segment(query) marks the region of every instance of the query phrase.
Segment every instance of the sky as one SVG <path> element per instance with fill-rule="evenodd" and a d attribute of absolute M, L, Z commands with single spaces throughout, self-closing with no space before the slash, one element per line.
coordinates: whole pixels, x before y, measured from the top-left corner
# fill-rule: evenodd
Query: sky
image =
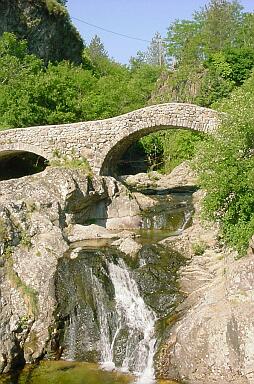
<path fill-rule="evenodd" d="M 180 19 L 190 19 L 193 12 L 198 10 L 210 1 L 208 0 L 89 0 L 85 1 L 81 0 L 68 0 L 67 7 L 71 16 L 74 24 L 87 45 L 95 34 L 99 35 L 110 57 L 123 64 L 128 64 L 130 57 L 135 56 L 138 50 L 145 51 L 150 41 L 157 31 L 163 36 L 161 37 L 166 37 L 167 29 L 173 20 Z M 148 41 L 143 41 L 125 38 L 96 28 L 88 25 L 76 19 L 122 34 Z M 254 11 L 254 0 L 242 0 L 241 3 L 244 7 L 244 11 L 249 12 Z"/>

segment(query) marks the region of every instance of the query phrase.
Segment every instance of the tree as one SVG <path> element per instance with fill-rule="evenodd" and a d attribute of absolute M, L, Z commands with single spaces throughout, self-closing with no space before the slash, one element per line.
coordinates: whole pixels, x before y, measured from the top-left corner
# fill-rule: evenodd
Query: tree
<path fill-rule="evenodd" d="M 86 66 L 92 68 L 94 72 L 97 76 L 106 75 L 110 71 L 111 65 L 113 61 L 109 59 L 108 54 L 99 36 L 95 35 L 92 39 L 89 45 L 84 49 L 83 58 L 83 59 L 86 64 Z"/>
<path fill-rule="evenodd" d="M 222 125 L 217 133 L 214 137 L 202 144 L 195 161 L 199 176 L 200 186 L 207 191 L 204 203 L 205 214 L 210 218 L 220 223 L 223 237 L 229 244 L 237 248 L 241 255 L 245 253 L 250 239 L 254 232 L 254 158 L 253 154 L 254 142 L 254 114 L 253 110 L 254 96 L 254 73 L 252 76 L 244 83 L 242 87 L 233 92 L 230 98 L 217 105 L 218 108 L 227 114 Z"/>
<path fill-rule="evenodd" d="M 20 41 L 12 34 L 5 33 L 0 39 L 0 128 L 24 127 L 31 125 L 53 124 L 98 119 L 112 117 L 144 106 L 149 98 L 158 77 L 158 68 L 147 65 L 131 70 L 127 67 L 117 63 L 107 57 L 104 49 L 99 43 L 99 39 L 91 47 L 99 47 L 94 56 L 94 63 L 88 70 L 84 65 L 78 66 L 65 61 L 58 63 L 44 65 L 42 61 L 35 56 L 28 54 L 26 41 Z"/>
<path fill-rule="evenodd" d="M 220 51 L 226 48 L 238 47 L 238 37 L 241 29 L 243 13 L 242 12 L 243 8 L 237 0 L 230 1 L 226 0 L 211 0 L 201 11 L 194 13 L 194 18 L 201 26 L 201 34 L 204 45 L 203 49 L 206 55 Z"/>
<path fill-rule="evenodd" d="M 244 15 L 243 13 L 242 24 L 238 38 L 239 40 L 239 47 L 240 45 L 247 48 L 249 48 L 254 49 L 254 13 L 245 13 Z"/>
<path fill-rule="evenodd" d="M 195 20 L 177 20 L 172 23 L 168 29 L 167 38 L 167 44 L 168 54 L 173 62 L 173 63 L 177 62 L 177 64 L 187 64 L 195 62 L 202 59 L 202 54 L 201 35 L 200 33 L 201 27 L 200 23 Z"/>
<path fill-rule="evenodd" d="M 166 47 L 164 41 L 161 36 L 159 32 L 156 32 L 149 45 L 146 51 L 138 51 L 136 57 L 131 57 L 130 61 L 131 67 L 134 67 L 143 64 L 147 64 L 155 66 L 159 66 L 161 67 L 165 66 L 167 61 L 166 54 Z"/>
<path fill-rule="evenodd" d="M 108 54 L 99 36 L 97 35 L 95 35 L 91 40 L 90 45 L 89 43 L 88 49 L 90 57 L 92 60 L 93 61 L 97 60 L 99 58 L 108 58 Z"/>

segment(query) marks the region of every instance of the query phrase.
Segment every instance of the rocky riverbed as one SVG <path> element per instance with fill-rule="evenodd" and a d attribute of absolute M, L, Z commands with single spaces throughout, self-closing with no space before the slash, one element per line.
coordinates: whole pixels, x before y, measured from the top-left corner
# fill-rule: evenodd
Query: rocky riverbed
<path fill-rule="evenodd" d="M 46 355 L 57 359 L 61 354 L 58 337 L 59 321 L 57 314 L 59 292 L 56 294 L 56 277 L 59 273 L 59 264 L 69 271 L 69 264 L 79 257 L 78 241 L 109 241 L 133 262 L 140 249 L 136 230 L 142 223 L 142 211 L 157 205 L 156 199 L 136 192 L 132 193 L 121 182 L 109 177 L 87 177 L 79 171 L 48 167 L 43 173 L 0 183 L 0 245 L 0 372 L 7 372 L 27 362 L 34 362 Z M 180 234 L 161 241 L 165 254 L 172 248 L 184 255 L 184 262 L 178 273 L 178 298 L 177 307 L 167 320 L 157 350 L 155 361 L 156 375 L 161 378 L 182 380 L 190 384 L 201 384 L 254 383 L 254 353 L 253 292 L 254 276 L 253 241 L 246 257 L 237 260 L 238 255 L 220 244 L 218 240 L 218 228 L 212 223 L 201 223 L 200 210 L 203 193 L 199 191 L 194 194 L 195 215 L 191 226 Z M 187 181 L 188 171 L 182 169 L 183 180 L 157 182 L 156 188 L 160 191 L 195 184 L 195 179 Z M 165 309 L 169 304 L 164 296 Z M 157 276 L 158 281 L 163 277 Z"/>

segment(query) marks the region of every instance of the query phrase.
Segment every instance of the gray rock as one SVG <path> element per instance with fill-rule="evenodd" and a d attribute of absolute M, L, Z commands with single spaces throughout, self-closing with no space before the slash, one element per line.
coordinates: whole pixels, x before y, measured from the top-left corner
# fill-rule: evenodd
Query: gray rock
<path fill-rule="evenodd" d="M 134 239 L 127 237 L 128 238 L 123 238 L 115 241 L 115 242 L 112 243 L 112 245 L 117 246 L 121 252 L 125 253 L 127 255 L 131 255 L 129 256 L 134 257 L 142 247 L 142 245 L 134 240 Z"/>
<path fill-rule="evenodd" d="M 98 225 L 93 224 L 85 226 L 80 225 L 78 224 L 74 224 L 76 225 L 72 225 L 67 228 L 66 233 L 70 242 L 74 242 L 92 239 L 96 239 L 100 238 L 105 239 L 112 239 L 120 237 L 116 234 L 112 233 L 108 230 L 105 228 Z"/>
<path fill-rule="evenodd" d="M 254 335 L 254 296 L 253 292 L 254 282 L 254 257 L 253 250 L 250 246 L 249 255 L 237 261 L 237 254 L 231 250 L 220 248 L 216 239 L 217 228 L 212 225 L 202 225 L 199 220 L 201 192 L 196 195 L 197 214 L 194 218 L 194 225 L 184 233 L 179 241 L 173 241 L 174 246 L 186 251 L 192 261 L 186 266 L 181 268 L 179 278 L 180 288 L 187 296 L 185 300 L 177 309 L 180 318 L 170 330 L 170 335 L 165 343 L 161 347 L 157 359 L 157 375 L 164 378 L 174 378 L 190 384 L 227 384 L 231 383 L 244 384 L 254 384 L 253 368 L 254 364 L 254 349 L 253 345 Z M 206 245 L 201 254 L 195 254 L 192 245 L 201 241 Z"/>
<path fill-rule="evenodd" d="M 35 54 L 41 58 L 46 62 L 53 61 L 69 60 L 78 63 L 82 63 L 82 53 L 84 46 L 82 39 L 77 31 L 70 21 L 66 10 L 58 4 L 51 3 L 51 8 L 49 3 L 42 1 L 32 2 L 28 0 L 22 0 L 22 2 L 9 0 L 2 0 L 0 4 L 0 36 L 4 32 L 11 32 L 16 34 L 19 39 L 27 39 L 29 51 Z"/>
<path fill-rule="evenodd" d="M 174 169 L 170 174 L 166 175 L 159 174 L 158 172 L 140 173 L 135 175 L 121 176 L 120 179 L 122 181 L 127 185 L 133 188 L 140 190 L 149 189 L 157 191 L 175 189 L 183 187 L 192 187 L 196 186 L 197 182 L 196 177 L 192 169 L 191 169 L 188 161 L 184 161 L 183 163 L 176 167 Z"/>

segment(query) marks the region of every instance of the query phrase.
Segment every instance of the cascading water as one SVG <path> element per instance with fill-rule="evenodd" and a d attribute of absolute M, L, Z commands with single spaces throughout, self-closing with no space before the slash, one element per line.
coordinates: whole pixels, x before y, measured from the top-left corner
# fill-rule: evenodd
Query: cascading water
<path fill-rule="evenodd" d="M 155 352 L 155 345 L 156 341 L 155 334 L 155 327 L 156 315 L 145 303 L 139 292 L 137 284 L 133 278 L 131 278 L 130 273 L 123 260 L 119 260 L 119 265 L 111 263 L 109 265 L 109 272 L 115 291 L 116 310 L 118 314 L 120 324 L 126 324 L 130 331 L 123 363 L 121 369 L 127 372 L 131 367 L 135 374 L 141 377 L 137 382 L 139 383 L 151 384 L 154 380 L 153 357 Z"/>
<path fill-rule="evenodd" d="M 68 352 L 65 357 L 66 360 L 74 361 L 75 360 L 76 346 L 76 329 L 77 331 L 76 316 L 73 312 L 70 318 L 69 331 L 66 342 L 69 345 Z"/>
<path fill-rule="evenodd" d="M 113 347 L 112 343 L 110 339 L 110 324 L 108 320 L 108 312 L 106 307 L 104 304 L 104 290 L 102 285 L 99 281 L 97 277 L 93 274 L 91 269 L 91 277 L 93 284 L 93 294 L 96 305 L 98 318 L 100 329 L 100 336 L 101 358 L 101 363 L 103 368 L 110 370 L 114 369 L 115 365 L 113 361 Z"/>
<path fill-rule="evenodd" d="M 60 260 L 56 278 L 56 293 L 59 306 L 60 331 L 62 335 L 61 347 L 63 348 L 62 359 L 77 360 L 92 362 L 100 362 L 102 367 L 107 370 L 117 369 L 123 372 L 131 372 L 137 376 L 136 384 L 150 384 L 155 383 L 153 362 L 155 352 L 163 337 L 165 326 L 165 320 L 173 314 L 176 307 L 182 299 L 177 282 L 177 272 L 179 267 L 185 264 L 185 259 L 177 253 L 162 246 L 145 242 L 135 260 L 124 256 L 119 250 L 109 247 L 99 249 L 89 248 L 83 248 L 75 259 L 64 258 Z M 191 213 L 189 199 L 185 205 L 181 197 L 166 212 L 166 220 L 157 220 L 162 225 L 152 226 L 158 232 L 165 222 L 168 237 L 169 227 L 172 234 L 179 233 L 188 223 Z M 168 225 L 169 219 L 173 215 L 174 224 Z M 160 209 L 159 214 L 164 213 L 165 209 Z M 154 214 L 153 223 L 158 219 Z"/>
<path fill-rule="evenodd" d="M 154 324 L 155 326 L 156 316 L 153 311 L 148 308 L 140 295 L 137 284 L 133 278 L 131 278 L 130 272 L 122 259 L 118 259 L 118 265 L 112 263 L 108 263 L 109 277 L 114 287 L 115 315 L 116 328 L 112 330 L 112 323 L 110 313 L 104 303 L 104 299 L 105 293 L 102 285 L 96 276 L 91 273 L 93 284 L 93 295 L 95 300 L 100 331 L 101 365 L 104 369 L 111 370 L 115 368 L 114 355 L 114 346 L 121 329 L 128 327 L 128 339 L 125 348 L 125 352 L 121 366 L 116 367 L 124 372 L 132 371 L 135 375 L 140 376 L 138 383 L 142 383 L 149 384 L 154 382 L 153 358 L 155 350 L 155 343 L 156 341 Z"/>
<path fill-rule="evenodd" d="M 172 195 L 169 201 L 167 197 L 154 195 L 153 198 L 158 200 L 158 204 L 150 208 L 143 212 L 142 217 L 142 221 L 141 225 L 143 229 L 150 230 L 167 230 L 176 234 L 180 233 L 188 224 L 193 213 L 193 209 L 191 201 L 191 196 L 187 194 L 179 195 Z"/>

